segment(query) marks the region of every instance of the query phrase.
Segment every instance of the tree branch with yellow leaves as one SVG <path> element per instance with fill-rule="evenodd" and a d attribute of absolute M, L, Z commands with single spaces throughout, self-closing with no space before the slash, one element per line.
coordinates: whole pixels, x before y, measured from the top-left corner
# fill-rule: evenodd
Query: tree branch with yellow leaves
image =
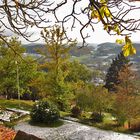
<path fill-rule="evenodd" d="M 93 33 L 94 31 L 95 24 L 102 23 L 103 29 L 110 35 L 114 35 L 123 36 L 130 39 L 132 33 L 140 30 L 140 17 L 132 17 L 134 11 L 139 12 L 140 8 L 135 2 L 136 0 L 70 0 L 72 1 L 64 0 L 51 1 L 47 0 L 2 0 L 0 3 L 0 33 L 2 39 L 5 34 L 4 32 L 9 31 L 13 32 L 18 35 L 23 36 L 26 40 L 30 41 L 32 33 L 29 32 L 31 27 L 43 28 L 49 26 L 53 26 L 51 22 L 53 19 L 49 17 L 54 18 L 56 24 L 62 25 L 63 30 L 65 30 L 65 34 L 68 39 L 71 40 L 66 30 L 68 27 L 72 32 L 78 25 L 79 33 L 83 41 L 82 47 L 86 45 L 86 39 L 91 35 L 85 31 L 89 28 Z M 66 7 L 67 13 L 63 13 Z M 128 54 L 134 54 L 135 52 L 134 50 L 133 53 Z M 59 12 L 62 11 L 62 13 Z M 127 42 L 124 43 L 127 44 Z"/>

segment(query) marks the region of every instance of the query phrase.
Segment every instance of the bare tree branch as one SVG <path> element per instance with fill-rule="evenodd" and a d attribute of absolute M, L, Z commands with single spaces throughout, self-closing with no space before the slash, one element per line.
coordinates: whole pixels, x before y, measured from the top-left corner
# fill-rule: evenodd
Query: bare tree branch
<path fill-rule="evenodd" d="M 72 32 L 76 27 L 77 24 L 79 29 L 79 34 L 81 34 L 81 37 L 83 41 L 83 47 L 86 43 L 86 39 L 90 36 L 89 34 L 85 34 L 85 32 L 89 27 L 94 33 L 94 25 L 98 23 L 98 22 L 101 22 L 106 29 L 105 30 L 111 35 L 118 34 L 123 36 L 124 35 L 131 35 L 132 32 L 135 32 L 140 30 L 140 19 L 136 17 L 133 18 L 128 16 L 135 11 L 139 12 L 140 11 L 140 7 L 133 3 L 136 1 L 140 1 L 138 0 L 85 0 L 87 1 L 81 0 L 59 0 L 55 1 L 43 0 L 1 0 L 0 5 L 0 30 L 1 38 L 3 37 L 4 33 L 4 32 L 9 31 L 13 32 L 29 41 L 34 41 L 36 40 L 31 40 L 31 35 L 33 34 L 29 32 L 29 29 L 35 26 L 38 28 L 42 28 L 47 27 L 50 23 L 52 19 L 50 19 L 49 15 L 53 16 L 54 17 L 57 24 L 62 25 L 63 30 L 66 30 L 66 25 L 70 22 L 69 28 Z M 106 14 L 105 13 L 103 18 L 102 14 L 101 9 L 103 6 L 107 6 L 109 13 L 110 11 L 111 18 Z M 91 10 L 93 9 L 98 12 L 99 17 L 100 21 L 96 19 L 92 18 L 91 14 L 95 11 Z M 60 15 L 59 10 L 63 10 L 64 9 L 68 7 L 66 15 L 64 12 L 60 18 L 59 13 Z M 119 28 L 119 33 L 117 32 L 112 32 L 116 26 Z M 71 39 L 67 34 L 67 32 L 65 32 L 66 36 L 70 41 Z"/>
<path fill-rule="evenodd" d="M 77 10 L 77 6 L 79 8 L 77 5 L 80 5 L 80 1 L 81 3 L 85 0 L 71 0 L 73 1 L 72 8 L 69 8 L 70 13 L 63 17 L 63 20 L 59 19 L 59 17 L 57 14 L 58 10 L 65 7 L 69 2 L 66 0 L 62 0 L 61 2 L 57 4 L 55 8 L 51 9 L 48 10 L 55 14 L 54 15 L 58 23 L 61 23 L 63 28 L 65 28 L 65 24 L 70 20 L 72 20 L 70 28 L 71 28 L 72 31 L 75 28 L 76 22 L 80 24 L 78 25 L 81 26 L 80 33 L 83 40 L 83 44 L 84 46 L 86 42 L 86 38 L 90 37 L 88 36 L 90 35 L 84 35 L 83 32 L 88 27 L 90 27 L 94 32 L 94 24 L 96 24 L 99 22 L 95 22 L 95 19 L 92 19 L 91 15 L 92 11 L 91 9 L 94 8 L 98 13 L 100 17 L 100 20 L 103 25 L 104 26 L 108 26 L 108 31 L 107 29 L 108 34 L 113 35 L 119 34 L 120 35 L 131 35 L 132 32 L 135 32 L 140 30 L 140 19 L 132 18 L 133 17 L 128 17 L 129 14 L 133 13 L 133 11 L 140 10 L 140 7 L 139 7 L 133 3 L 134 1 L 134 0 L 127 1 L 128 0 L 109 0 L 104 3 L 99 0 L 90 0 L 84 5 L 86 6 L 80 7 L 80 12 Z M 112 17 L 113 18 L 111 18 L 106 15 L 105 15 L 103 19 L 101 11 L 100 9 L 107 3 L 107 7 Z M 118 34 L 117 32 L 113 33 L 111 32 L 113 27 L 115 28 L 116 24 L 120 30 Z M 86 21 L 80 20 L 82 19 L 78 17 L 83 17 L 86 16 Z M 139 0 L 135 0 L 136 1 L 138 1 Z"/>

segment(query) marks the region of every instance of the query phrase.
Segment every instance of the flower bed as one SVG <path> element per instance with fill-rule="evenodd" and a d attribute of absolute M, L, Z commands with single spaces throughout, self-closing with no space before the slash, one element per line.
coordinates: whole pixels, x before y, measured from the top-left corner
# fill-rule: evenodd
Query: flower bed
<path fill-rule="evenodd" d="M 16 134 L 17 133 L 13 130 L 9 128 L 3 127 L 5 126 L 0 126 L 0 140 L 13 140 Z"/>

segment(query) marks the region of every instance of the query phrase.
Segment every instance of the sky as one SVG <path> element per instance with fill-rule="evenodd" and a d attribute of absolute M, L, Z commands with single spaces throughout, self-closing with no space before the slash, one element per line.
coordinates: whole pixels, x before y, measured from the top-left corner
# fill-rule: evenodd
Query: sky
<path fill-rule="evenodd" d="M 95 27 L 95 31 L 93 32 L 90 30 L 88 30 L 88 33 L 92 34 L 91 35 L 86 41 L 89 43 L 93 43 L 98 44 L 106 42 L 114 42 L 115 44 L 116 39 L 124 39 L 124 37 L 120 36 L 109 35 L 106 31 L 104 31 L 102 27 L 99 26 L 103 26 L 99 24 L 98 26 L 100 27 Z M 40 38 L 36 43 L 44 43 L 43 39 L 41 39 L 40 36 L 40 30 L 36 29 L 33 29 L 34 31 L 29 30 L 32 32 L 34 32 L 34 35 L 33 33 L 32 38 L 36 39 Z M 137 32 L 132 34 L 131 39 L 134 42 L 140 42 L 140 31 Z M 77 39 L 78 42 L 82 42 L 81 35 L 80 37 L 79 31 L 75 31 L 74 33 L 69 33 L 71 37 L 72 35 L 74 40 L 74 38 L 78 38 Z M 21 43 L 26 44 L 31 43 L 27 41 L 24 38 L 20 37 L 18 38 L 23 42 Z"/>
<path fill-rule="evenodd" d="M 117 36 L 112 36 L 114 35 L 110 36 L 106 31 L 104 31 L 101 23 L 100 23 L 96 25 L 95 23 L 94 28 L 94 32 L 90 29 L 86 29 L 85 33 L 91 34 L 90 35 L 90 36 L 86 41 L 89 43 L 94 43 L 98 44 L 106 42 L 115 42 L 117 38 L 118 39 L 122 39 L 125 37 Z M 70 25 L 70 22 L 65 26 L 69 28 L 67 29 L 66 28 L 67 33 L 71 38 L 76 39 L 77 39 L 78 42 L 82 42 L 82 39 L 79 32 L 80 28 L 78 23 L 76 23 L 76 28 L 72 31 L 69 29 Z M 33 32 L 34 33 L 32 37 L 32 39 L 38 39 L 39 37 L 40 39 L 41 40 L 37 41 L 37 43 L 44 43 L 43 39 L 41 39 L 40 36 L 40 31 L 42 31 L 36 28 L 33 28 L 28 30 L 29 32 Z M 68 8 L 69 10 L 71 6 L 71 3 L 68 4 L 70 5 L 67 5 L 59 11 L 58 12 L 57 14 L 60 19 L 61 19 L 69 12 Z M 140 42 L 140 30 L 139 32 L 133 33 L 131 37 L 131 40 L 134 42 Z M 138 12 L 138 10 L 134 12 L 129 15 L 128 14 L 128 18 L 136 18 L 134 17 L 140 18 L 140 9 Z M 26 44 L 31 42 L 28 42 L 24 39 L 21 37 L 18 38 L 23 42 L 21 43 Z M 80 6 L 82 6 L 80 7 L 85 6 L 85 1 L 87 0 L 83 0 L 83 2 L 78 8 L 77 6 L 77 10 Z M 82 21 L 86 20 L 86 17 L 80 17 Z M 140 2 L 136 2 L 135 4 L 139 6 L 140 6 Z M 8 34 L 11 34 L 9 31 Z"/>

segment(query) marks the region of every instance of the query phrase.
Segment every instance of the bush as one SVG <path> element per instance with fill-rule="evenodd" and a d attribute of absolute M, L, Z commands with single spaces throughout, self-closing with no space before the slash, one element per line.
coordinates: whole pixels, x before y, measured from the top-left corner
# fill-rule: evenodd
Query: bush
<path fill-rule="evenodd" d="M 132 122 L 131 125 L 130 130 L 134 132 L 140 132 L 140 120 L 138 119 L 137 118 L 136 122 Z"/>
<path fill-rule="evenodd" d="M 103 121 L 103 116 L 98 113 L 94 112 L 90 115 L 92 116 L 90 117 L 93 122 L 97 122 L 98 123 Z"/>
<path fill-rule="evenodd" d="M 79 117 L 80 116 L 82 112 L 80 108 L 81 107 L 75 106 L 74 106 L 71 111 L 73 117 Z"/>
<path fill-rule="evenodd" d="M 35 122 L 44 123 L 50 124 L 54 122 L 58 121 L 59 117 L 60 117 L 59 110 L 52 104 L 48 102 L 43 100 L 44 101 L 40 101 L 34 105 L 30 114 L 31 116 L 31 121 Z"/>

